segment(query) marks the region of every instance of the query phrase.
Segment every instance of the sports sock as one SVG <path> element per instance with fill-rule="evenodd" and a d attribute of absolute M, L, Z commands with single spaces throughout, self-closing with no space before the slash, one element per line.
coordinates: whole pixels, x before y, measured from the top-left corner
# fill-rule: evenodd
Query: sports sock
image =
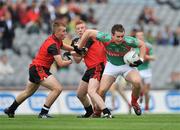
<path fill-rule="evenodd" d="M 144 94 L 142 91 L 140 94 L 141 98 Z"/>
<path fill-rule="evenodd" d="M 111 114 L 111 113 L 108 108 L 104 108 L 106 109 L 103 109 L 103 114 Z"/>
<path fill-rule="evenodd" d="M 15 100 L 14 101 L 10 107 L 9 106 L 9 111 L 12 112 L 14 112 L 20 104 L 16 102 L 18 101 Z"/>
<path fill-rule="evenodd" d="M 44 104 L 43 108 L 42 108 L 40 113 L 41 115 L 46 114 L 49 112 L 50 107 L 49 107 Z"/>
<path fill-rule="evenodd" d="M 139 97 L 135 97 L 132 93 L 131 98 L 131 104 L 133 104 L 137 103 L 137 101 Z"/>
<path fill-rule="evenodd" d="M 84 107 L 86 111 L 86 114 L 84 116 L 88 117 L 92 115 L 91 114 L 93 113 L 92 105 L 91 105 L 87 107 Z"/>
<path fill-rule="evenodd" d="M 149 106 L 147 105 L 145 105 L 145 110 L 148 111 L 149 110 Z"/>

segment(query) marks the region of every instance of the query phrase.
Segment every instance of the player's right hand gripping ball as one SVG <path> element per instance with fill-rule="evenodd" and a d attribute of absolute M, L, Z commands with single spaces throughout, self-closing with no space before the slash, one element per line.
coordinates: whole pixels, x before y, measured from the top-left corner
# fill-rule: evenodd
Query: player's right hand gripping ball
<path fill-rule="evenodd" d="M 137 67 L 143 63 L 143 61 L 140 57 L 140 59 L 136 61 L 132 64 L 129 65 L 132 67 Z"/>

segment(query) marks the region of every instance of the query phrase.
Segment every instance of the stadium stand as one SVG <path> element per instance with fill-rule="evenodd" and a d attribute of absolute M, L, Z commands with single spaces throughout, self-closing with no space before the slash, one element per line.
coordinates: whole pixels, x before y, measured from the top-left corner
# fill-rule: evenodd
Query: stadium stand
<path fill-rule="evenodd" d="M 85 13 L 91 7 L 95 12 L 94 17 L 98 20 L 97 24 L 88 23 L 89 28 L 96 28 L 102 31 L 108 32 L 113 24 L 120 23 L 124 25 L 126 30 L 126 33 L 129 34 L 133 28 L 137 25 L 137 23 L 139 16 L 142 12 L 145 6 L 153 7 L 155 15 L 158 17 L 160 24 L 156 25 L 148 24 L 144 25 L 145 31 L 151 30 L 154 37 L 156 37 L 157 33 L 163 30 L 166 25 L 170 25 L 171 29 L 175 31 L 179 25 L 180 21 L 180 13 L 176 10 L 173 9 L 169 6 L 164 4 L 160 5 L 154 0 L 120 0 L 122 1 L 116 0 L 110 0 L 106 3 L 93 3 L 89 4 L 85 3 L 79 3 Z M 40 45 L 43 41 L 48 35 L 48 34 L 41 30 L 37 33 L 28 34 L 28 28 L 26 27 L 23 28 L 18 25 L 15 30 L 15 36 L 13 45 L 13 49 L 4 50 L 0 49 L 1 52 L 7 54 L 9 62 L 14 69 L 15 73 L 7 75 L 0 75 L 0 87 L 24 87 L 25 84 L 28 78 L 28 66 L 32 59 L 35 55 Z M 153 42 L 155 55 L 157 56 L 157 60 L 152 63 L 153 77 L 153 89 L 171 88 L 172 86 L 168 84 L 171 72 L 176 71 L 180 71 L 180 62 L 178 57 L 180 56 L 180 46 L 159 46 Z M 77 86 L 82 74 L 84 67 L 83 65 L 79 66 L 80 65 L 73 64 L 69 68 L 65 69 L 61 69 L 57 71 L 56 76 L 64 85 L 68 86 L 72 85 Z"/>

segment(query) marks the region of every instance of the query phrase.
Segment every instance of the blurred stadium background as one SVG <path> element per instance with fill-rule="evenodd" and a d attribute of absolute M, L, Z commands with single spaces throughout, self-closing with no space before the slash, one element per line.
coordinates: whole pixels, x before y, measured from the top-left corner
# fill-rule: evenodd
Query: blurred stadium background
<path fill-rule="evenodd" d="M 89 28 L 95 28 L 101 31 L 109 32 L 113 24 L 120 23 L 124 25 L 126 30 L 126 34 L 130 35 L 135 29 L 143 26 L 146 40 L 152 44 L 157 60 L 152 63 L 152 73 L 153 71 L 152 89 L 154 93 L 154 98 L 158 98 L 155 94 L 162 91 L 168 97 L 170 91 L 170 99 L 163 99 L 171 102 L 168 112 L 180 112 L 180 57 L 180 0 L 0 0 L 0 77 L 0 115 L 3 109 L 10 104 L 12 95 L 16 95 L 18 91 L 24 89 L 28 76 L 28 66 L 38 50 L 39 47 L 51 31 L 50 22 L 56 18 L 59 18 L 68 24 L 68 36 L 64 42 L 68 45 L 74 36 L 74 24 L 78 19 L 82 19 L 87 23 Z M 67 68 L 57 68 L 54 64 L 52 71 L 63 85 L 65 90 L 76 90 L 77 87 L 85 68 L 83 64 L 78 65 L 74 63 Z M 69 99 L 69 102 L 76 103 L 75 99 Z M 76 112 L 83 112 L 77 109 Z M 75 92 L 69 96 L 75 95 Z"/>

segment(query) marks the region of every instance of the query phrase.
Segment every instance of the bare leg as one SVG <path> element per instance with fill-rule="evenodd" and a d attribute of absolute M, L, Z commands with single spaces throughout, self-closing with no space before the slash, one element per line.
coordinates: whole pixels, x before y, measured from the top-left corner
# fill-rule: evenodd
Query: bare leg
<path fill-rule="evenodd" d="M 93 113 L 93 109 L 89 98 L 87 95 L 88 85 L 88 83 L 83 81 L 82 79 L 80 82 L 80 84 L 77 90 L 77 96 L 79 100 L 80 100 L 83 105 L 85 110 L 86 110 L 86 113 L 83 115 L 77 116 L 80 118 L 86 118 L 90 117 Z"/>
<path fill-rule="evenodd" d="M 115 77 L 108 75 L 103 75 L 100 83 L 100 87 L 98 91 L 98 94 L 104 99 L 105 99 L 105 95 L 107 91 L 108 91 L 115 80 Z"/>
<path fill-rule="evenodd" d="M 40 84 L 45 87 L 51 90 L 50 93 L 49 93 L 47 98 L 46 99 L 45 104 L 47 107 L 51 107 L 51 106 L 60 94 L 62 91 L 62 87 L 61 85 L 56 79 L 53 75 L 49 75 L 51 76 L 47 76 L 49 77 L 40 83 Z"/>
<path fill-rule="evenodd" d="M 31 83 L 33 82 L 28 81 L 27 85 L 25 89 L 25 90 L 22 91 L 16 98 L 17 103 L 21 104 L 21 103 L 33 94 L 39 87 L 39 85 L 37 84 Z"/>
<path fill-rule="evenodd" d="M 139 99 L 141 88 L 141 83 L 142 85 L 141 80 L 141 78 L 138 71 L 134 70 L 133 70 L 131 71 L 130 71 L 126 77 L 126 80 L 130 82 L 131 83 L 132 83 L 133 88 L 132 88 L 131 103 L 132 107 L 133 107 L 136 114 L 137 115 L 141 115 L 141 109 L 138 103 L 137 102 L 138 98 Z"/>
<path fill-rule="evenodd" d="M 112 106 L 112 110 L 115 110 L 115 102 L 116 88 L 116 83 L 114 82 L 110 88 L 111 96 Z"/>
<path fill-rule="evenodd" d="M 27 84 L 27 85 L 24 91 L 21 92 L 16 98 L 9 108 L 6 108 L 4 111 L 4 113 L 8 115 L 8 117 L 13 118 L 14 118 L 15 111 L 21 103 L 34 93 L 38 88 L 40 86 L 37 84 L 35 84 L 29 81 Z"/>
<path fill-rule="evenodd" d="M 134 70 L 130 71 L 126 77 L 126 80 L 130 82 L 130 84 L 131 82 L 133 87 L 132 91 L 132 95 L 138 99 L 140 94 L 141 88 L 141 78 L 138 71 Z"/>
<path fill-rule="evenodd" d="M 149 109 L 149 101 L 150 97 L 149 96 L 150 84 L 145 84 L 144 87 L 143 91 L 144 89 L 145 102 L 145 110 L 148 111 Z"/>
<path fill-rule="evenodd" d="M 98 107 L 102 110 L 107 107 L 105 105 L 105 104 L 102 98 L 97 94 L 97 90 L 99 86 L 99 81 L 97 79 L 91 78 L 89 81 L 88 89 L 88 93 L 91 99 L 95 102 Z"/>
<path fill-rule="evenodd" d="M 86 107 L 90 106 L 90 102 L 88 96 L 87 95 L 88 83 L 85 82 L 81 80 L 80 83 L 80 84 L 77 90 L 77 96 L 79 100 L 80 100 L 84 107 Z"/>

